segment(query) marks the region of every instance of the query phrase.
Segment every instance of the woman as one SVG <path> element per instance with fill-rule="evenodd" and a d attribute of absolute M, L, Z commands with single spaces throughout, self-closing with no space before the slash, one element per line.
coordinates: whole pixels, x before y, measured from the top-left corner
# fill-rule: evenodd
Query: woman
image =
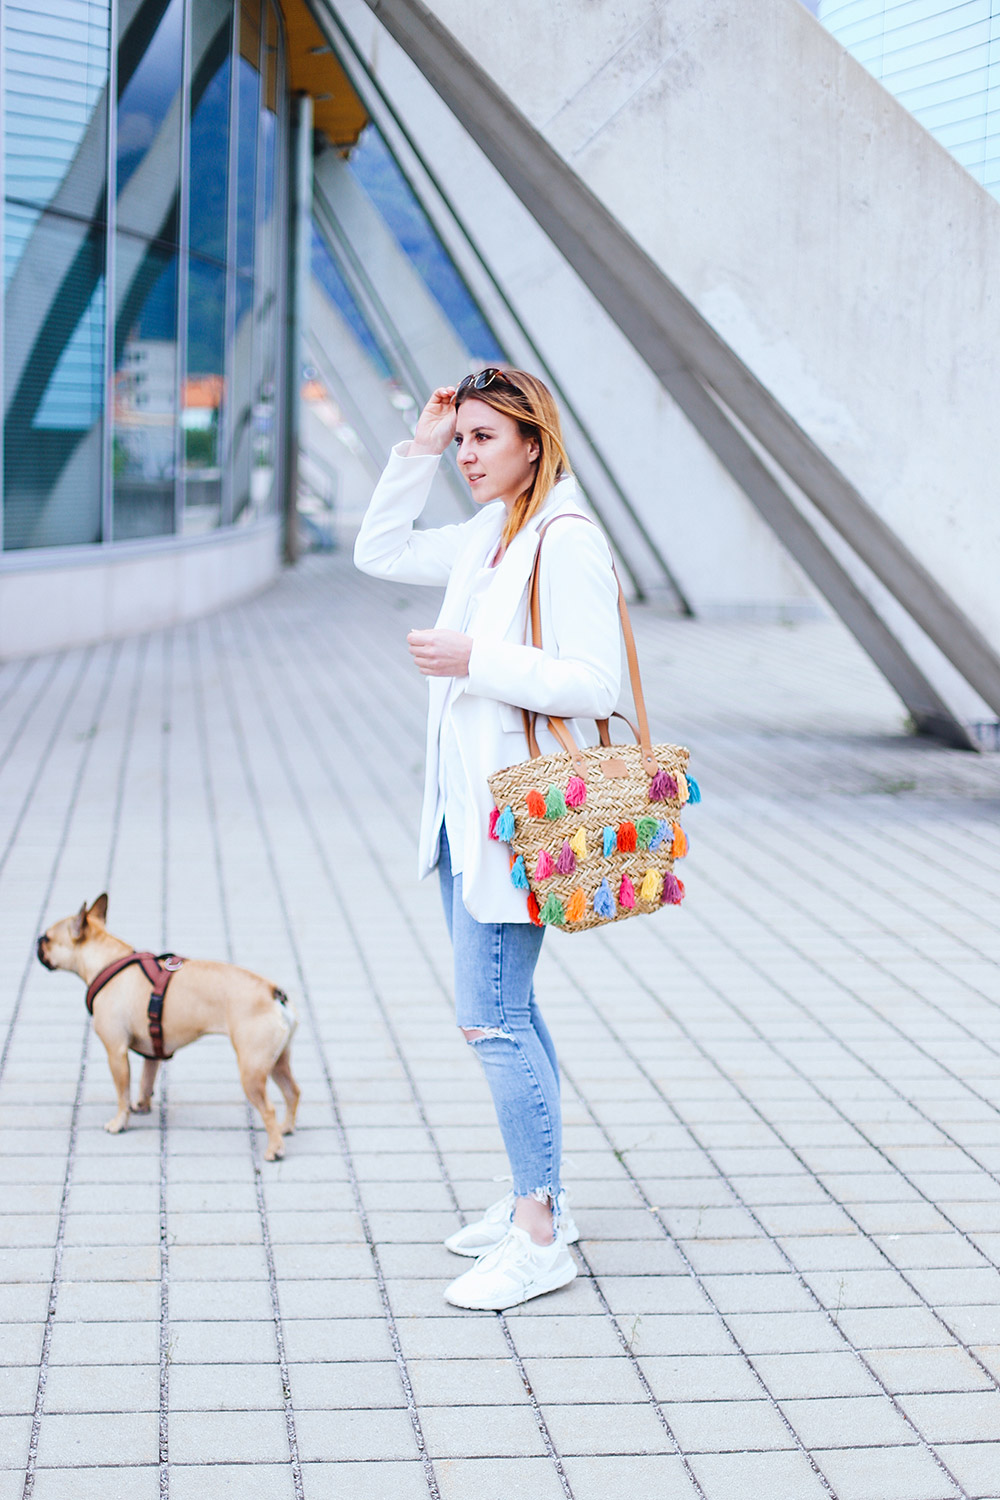
<path fill-rule="evenodd" d="M 420 417 L 412 443 L 397 445 L 377 486 L 355 546 L 355 565 L 378 578 L 447 586 L 436 627 L 409 632 L 408 643 L 416 666 L 430 680 L 426 775 L 419 847 L 420 877 L 437 867 L 454 954 L 457 1023 L 483 1063 L 513 1174 L 513 1193 L 445 1241 L 449 1249 L 478 1260 L 444 1292 L 454 1305 L 479 1309 L 508 1307 L 568 1283 L 577 1272 L 567 1244 L 577 1238 L 560 1184 L 561 1126 L 558 1061 L 535 999 L 532 977 L 545 931 L 529 919 L 524 892 L 511 886 L 507 848 L 489 837 L 489 775 L 528 756 L 521 709 L 572 720 L 605 718 L 614 710 L 621 682 L 617 589 L 608 545 L 597 527 L 582 518 L 561 522 L 546 540 L 541 575 L 542 651 L 526 644 L 526 592 L 542 528 L 557 515 L 579 513 L 580 501 L 563 445 L 556 402 L 540 379 L 519 370 L 487 369 L 455 386 L 435 389 Z M 454 438 L 459 466 L 480 512 L 462 525 L 414 531 L 441 457 Z M 579 743 L 594 743 L 593 722 L 570 725 Z M 539 744 L 544 755 L 560 748 L 539 719 Z"/>

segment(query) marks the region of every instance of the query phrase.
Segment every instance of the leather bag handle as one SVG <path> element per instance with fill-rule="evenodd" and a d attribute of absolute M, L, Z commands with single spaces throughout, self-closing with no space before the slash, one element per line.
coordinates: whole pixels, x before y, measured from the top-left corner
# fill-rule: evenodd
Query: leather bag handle
<path fill-rule="evenodd" d="M 612 567 L 618 592 L 618 609 L 625 643 L 630 683 L 637 719 L 636 738 L 643 752 L 643 763 L 648 775 L 652 777 L 659 767 L 652 753 L 650 734 L 633 631 L 624 594 L 613 560 Z M 544 538 L 551 526 L 561 519 L 579 519 L 593 525 L 589 518 L 578 513 L 565 512 L 554 517 L 541 528 L 528 591 L 532 645 L 537 649 L 542 649 L 540 595 L 541 557 Z M 584 763 L 580 750 L 573 740 L 563 719 L 549 715 L 547 724 L 557 741 L 572 757 L 580 770 Z M 522 709 L 529 754 L 532 759 L 539 758 L 540 754 L 535 728 L 535 716 Z M 610 746 L 608 719 L 596 721 L 602 746 Z"/>

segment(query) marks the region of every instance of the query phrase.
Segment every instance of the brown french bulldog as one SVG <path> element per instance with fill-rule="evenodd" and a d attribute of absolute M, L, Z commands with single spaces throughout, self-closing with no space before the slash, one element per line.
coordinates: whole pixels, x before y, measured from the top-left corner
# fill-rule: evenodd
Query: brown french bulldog
<path fill-rule="evenodd" d="M 259 1111 L 267 1132 L 267 1161 L 283 1157 L 283 1136 L 293 1131 L 300 1091 L 290 1069 L 290 1044 L 298 1019 L 282 991 L 257 974 L 230 964 L 186 959 L 170 980 L 162 1012 L 163 1050 L 166 1057 L 205 1034 L 227 1034 L 236 1052 L 242 1085 L 249 1101 Z M 93 1009 L 94 1028 L 105 1046 L 118 1099 L 118 1111 L 103 1127 L 113 1134 L 125 1130 L 131 1110 L 148 1114 L 160 1059 L 149 1055 L 153 1050 L 147 1012 L 152 985 L 140 966 L 133 964 L 112 977 L 95 995 Z M 78 974 L 88 987 L 106 967 L 135 950 L 105 929 L 108 897 L 102 893 L 88 909 L 85 901 L 79 912 L 56 923 L 37 939 L 37 956 L 49 970 L 67 970 Z M 138 1101 L 133 1108 L 130 1102 L 130 1048 L 144 1057 Z M 267 1077 L 274 1078 L 287 1107 L 281 1126 L 267 1094 Z"/>

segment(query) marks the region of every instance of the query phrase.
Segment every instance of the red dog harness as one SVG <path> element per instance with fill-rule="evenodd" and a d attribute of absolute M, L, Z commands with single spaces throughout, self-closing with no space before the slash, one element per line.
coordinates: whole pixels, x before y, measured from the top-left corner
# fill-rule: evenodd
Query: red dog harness
<path fill-rule="evenodd" d="M 163 1048 L 162 1014 L 165 994 L 171 978 L 186 960 L 174 954 L 155 955 L 150 952 L 132 952 L 109 965 L 98 974 L 87 989 L 86 1000 L 88 1012 L 92 1015 L 95 998 L 102 988 L 121 971 L 130 965 L 139 964 L 152 987 L 147 1010 L 148 1023 L 154 1058 L 162 1060 L 165 1056 Z"/>

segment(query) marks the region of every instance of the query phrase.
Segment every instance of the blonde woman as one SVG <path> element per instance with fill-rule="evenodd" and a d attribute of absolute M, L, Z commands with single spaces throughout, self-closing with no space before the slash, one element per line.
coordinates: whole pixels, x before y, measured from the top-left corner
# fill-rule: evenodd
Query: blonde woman
<path fill-rule="evenodd" d="M 407 641 L 416 666 L 429 680 L 426 776 L 419 845 L 420 877 L 437 867 L 454 954 L 457 1023 L 483 1065 L 513 1175 L 513 1192 L 444 1242 L 456 1254 L 477 1257 L 475 1264 L 445 1290 L 446 1300 L 465 1308 L 503 1309 L 565 1285 L 577 1274 L 568 1246 L 577 1236 L 560 1182 L 561 1117 L 558 1061 L 534 994 L 532 978 L 545 931 L 530 919 L 525 892 L 512 886 L 507 848 L 491 837 L 488 775 L 527 757 L 522 708 L 537 714 L 541 753 L 560 749 L 547 730 L 546 714 L 568 719 L 578 743 L 594 743 L 594 720 L 606 718 L 616 706 L 621 681 L 617 592 L 608 545 L 597 527 L 584 519 L 564 521 L 547 537 L 541 574 L 542 650 L 526 644 L 526 592 L 542 527 L 558 515 L 579 513 L 581 502 L 563 445 L 556 403 L 541 380 L 521 370 L 490 368 L 433 392 L 420 417 L 413 441 L 396 446 L 376 489 L 355 544 L 355 565 L 375 577 L 447 587 L 435 628 L 411 631 Z M 442 454 L 452 441 L 478 513 L 464 524 L 415 531 Z"/>

